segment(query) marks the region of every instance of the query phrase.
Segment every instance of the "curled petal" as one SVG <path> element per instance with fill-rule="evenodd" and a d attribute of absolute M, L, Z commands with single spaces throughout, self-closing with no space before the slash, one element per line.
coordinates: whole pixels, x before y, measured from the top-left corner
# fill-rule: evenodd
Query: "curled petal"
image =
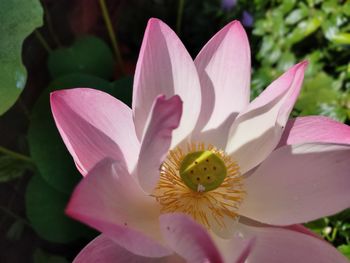
<path fill-rule="evenodd" d="M 249 106 L 237 117 L 230 130 L 226 152 L 232 156 L 239 164 L 241 172 L 245 173 L 263 161 L 272 151 L 277 145 L 280 140 L 282 133 L 300 90 L 304 75 L 304 73 L 307 63 L 303 62 L 294 66 L 271 84 L 262 94 L 249 104 Z"/>
<path fill-rule="evenodd" d="M 106 236 L 102 234 L 89 243 L 77 256 L 72 263 L 99 263 L 97 262 L 106 263 L 121 262 L 136 263 L 140 262 L 147 263 L 180 263 L 185 261 L 178 256 L 174 255 L 168 256 L 160 258 L 153 258 L 136 255 L 125 249 L 117 244 L 112 240 Z"/>
<path fill-rule="evenodd" d="M 136 164 L 139 150 L 139 143 L 137 139 L 133 122 L 131 109 L 120 101 L 114 98 L 108 94 L 97 90 L 86 88 L 75 88 L 77 89 L 62 90 L 53 92 L 50 99 L 52 112 L 57 126 L 60 133 L 79 170 L 84 175 L 96 164 L 103 159 L 109 157 L 126 163 L 129 171 L 133 170 Z"/>
<path fill-rule="evenodd" d="M 179 96 L 174 96 L 167 100 L 166 101 L 165 96 L 158 96 L 156 99 L 151 111 L 150 119 L 146 128 L 146 131 L 141 143 L 141 149 L 137 169 L 137 173 L 141 187 L 147 192 L 151 193 L 159 179 L 159 168 L 163 161 L 170 147 L 173 130 L 177 128 L 180 122 L 182 111 L 182 103 Z"/>
<path fill-rule="evenodd" d="M 189 262 L 193 263 L 212 262 L 221 263 L 222 261 L 221 257 L 213 242 L 205 229 L 190 218 L 183 214 L 172 213 L 163 215 L 160 218 L 161 229 L 164 237 L 167 241 L 173 250 L 184 258 Z"/>
<path fill-rule="evenodd" d="M 119 245 L 137 255 L 152 257 L 161 257 L 171 254 L 171 251 L 166 248 L 162 245 L 163 241 L 158 225 L 159 209 L 155 199 L 144 193 L 138 185 L 135 179 L 127 171 L 122 164 L 116 162 L 109 159 L 105 159 L 94 167 L 78 185 L 74 191 L 71 199 L 66 210 L 68 215 L 100 231 Z"/>
<path fill-rule="evenodd" d="M 240 246 L 241 240 L 248 240 L 253 239 L 253 246 L 247 258 L 246 262 L 255 263 L 267 262 L 276 263 L 282 262 L 285 263 L 306 262 L 311 263 L 331 263 L 335 262 L 340 263 L 345 263 L 349 261 L 330 244 L 323 240 L 295 231 L 282 228 L 266 227 L 257 227 L 241 224 L 237 229 L 237 238 L 226 240 L 215 238 L 215 241 L 221 253 L 226 259 L 232 257 L 235 247 Z"/>
<path fill-rule="evenodd" d="M 138 138 L 141 140 L 145 131 L 146 121 L 151 110 L 154 100 L 158 95 L 163 94 L 167 97 L 175 95 L 179 95 L 184 103 L 183 110 L 183 116 L 179 128 L 173 133 L 172 146 L 176 145 L 189 135 L 195 127 L 200 112 L 201 100 L 200 86 L 197 71 L 192 59 L 179 39 L 173 31 L 165 24 L 160 20 L 152 18 L 148 22 L 141 48 L 135 72 L 133 96 L 133 110 L 136 130 Z"/>

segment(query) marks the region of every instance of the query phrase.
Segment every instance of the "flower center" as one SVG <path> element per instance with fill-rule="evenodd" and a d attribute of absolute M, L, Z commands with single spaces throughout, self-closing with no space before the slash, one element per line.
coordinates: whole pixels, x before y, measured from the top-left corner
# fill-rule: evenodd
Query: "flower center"
<path fill-rule="evenodd" d="M 226 227 L 227 217 L 234 220 L 239 216 L 236 212 L 243 198 L 245 193 L 242 187 L 242 177 L 240 176 L 238 164 L 222 151 L 211 145 L 205 146 L 205 143 L 190 143 L 186 148 L 177 147 L 169 152 L 160 169 L 160 179 L 157 186 L 152 194 L 160 204 L 162 213 L 179 212 L 187 214 L 191 216 L 198 222 L 209 229 L 218 226 L 222 229 Z"/>
<path fill-rule="evenodd" d="M 186 185 L 191 189 L 195 191 L 202 192 L 209 191 L 218 188 L 222 183 L 226 177 L 227 171 L 225 164 L 221 158 L 213 152 L 209 150 L 203 151 L 198 151 L 187 154 L 182 161 L 180 167 L 179 172 L 180 176 Z"/>

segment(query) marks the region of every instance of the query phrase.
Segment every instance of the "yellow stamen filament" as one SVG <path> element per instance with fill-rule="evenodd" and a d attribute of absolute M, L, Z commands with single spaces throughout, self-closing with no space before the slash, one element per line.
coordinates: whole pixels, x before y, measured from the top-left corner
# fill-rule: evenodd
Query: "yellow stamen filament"
<path fill-rule="evenodd" d="M 227 216 L 234 220 L 238 217 L 237 210 L 244 196 L 244 191 L 242 188 L 242 177 L 240 176 L 238 164 L 222 151 L 211 145 L 206 147 L 204 143 L 192 143 L 187 145 L 187 149 L 183 149 L 178 147 L 170 151 L 166 159 L 163 163 L 160 169 L 160 179 L 158 185 L 154 191 L 153 195 L 160 204 L 162 213 L 181 212 L 189 215 L 204 226 L 209 229 L 211 228 L 210 223 L 213 219 L 219 227 L 225 228 L 224 217 Z M 198 151 L 210 151 L 220 157 L 227 169 L 227 174 L 220 186 L 215 189 L 208 191 L 195 191 L 187 186 L 181 178 L 179 172 L 182 162 L 186 155 Z"/>

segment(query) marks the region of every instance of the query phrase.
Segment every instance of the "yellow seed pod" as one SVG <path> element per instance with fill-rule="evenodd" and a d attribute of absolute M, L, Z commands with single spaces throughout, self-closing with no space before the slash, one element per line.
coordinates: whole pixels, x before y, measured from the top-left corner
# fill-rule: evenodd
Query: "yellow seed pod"
<path fill-rule="evenodd" d="M 191 189 L 195 191 L 202 192 L 206 192 L 218 188 L 222 183 L 227 175 L 227 169 L 223 160 L 217 155 L 211 151 L 206 150 L 204 151 L 199 151 L 190 153 L 186 155 L 181 164 L 179 172 L 182 179 L 185 184 Z"/>

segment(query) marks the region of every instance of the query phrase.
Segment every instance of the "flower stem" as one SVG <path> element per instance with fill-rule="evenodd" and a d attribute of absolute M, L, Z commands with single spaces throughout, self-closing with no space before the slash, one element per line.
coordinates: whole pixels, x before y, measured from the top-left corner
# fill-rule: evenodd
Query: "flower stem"
<path fill-rule="evenodd" d="M 12 151 L 1 146 L 0 147 L 0 153 L 2 153 L 6 155 L 10 156 L 16 159 L 17 159 L 31 163 L 33 163 L 33 160 L 29 157 L 19 153 Z"/>
<path fill-rule="evenodd" d="M 118 64 L 123 74 L 124 72 L 124 67 L 122 58 L 120 50 L 118 44 L 116 36 L 107 8 L 105 1 L 106 0 L 99 0 L 100 7 L 102 12 L 103 18 L 105 22 L 108 32 L 110 39 L 112 43 L 112 46 L 114 50 L 117 61 Z"/>
<path fill-rule="evenodd" d="M 184 6 L 185 0 L 179 0 L 177 16 L 176 29 L 177 34 L 180 36 L 181 30 L 182 19 Z"/>
<path fill-rule="evenodd" d="M 61 42 L 60 42 L 58 37 L 55 33 L 53 27 L 51 17 L 48 9 L 46 3 L 45 5 L 45 1 L 41 1 L 42 4 L 44 9 L 46 22 L 48 27 L 49 32 L 53 40 L 58 47 L 60 47 L 62 46 Z"/>
<path fill-rule="evenodd" d="M 16 220 L 18 220 L 25 224 L 27 226 L 31 227 L 30 223 L 25 219 L 17 215 L 5 207 L 1 206 L 0 207 L 0 211 L 1 209 L 4 213 L 13 218 Z"/>
<path fill-rule="evenodd" d="M 50 52 L 51 54 L 52 50 L 40 32 L 36 29 L 34 31 L 35 35 L 44 48 L 49 54 Z"/>

